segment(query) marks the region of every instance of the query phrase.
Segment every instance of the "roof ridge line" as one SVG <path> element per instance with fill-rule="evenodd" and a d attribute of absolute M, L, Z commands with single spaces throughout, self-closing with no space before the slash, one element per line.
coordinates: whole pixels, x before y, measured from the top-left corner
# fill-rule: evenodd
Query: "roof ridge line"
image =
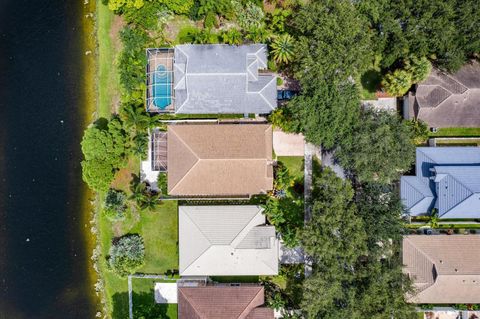
<path fill-rule="evenodd" d="M 181 286 L 178 290 L 180 291 L 186 300 L 188 300 L 188 304 L 193 308 L 196 314 L 200 317 L 201 317 L 201 315 L 197 309 L 182 292 L 182 288 Z"/>
<path fill-rule="evenodd" d="M 199 163 L 200 159 L 197 153 L 192 150 L 185 141 L 176 133 L 174 129 L 173 129 L 169 131 L 174 133 L 174 134 L 181 142 L 197 159 L 197 160 L 183 176 L 171 189 L 170 192 L 174 190 L 180 183 L 182 181 L 183 181 L 193 168 Z"/>
<path fill-rule="evenodd" d="M 247 232 L 246 233 L 241 240 L 239 239 L 240 242 L 238 243 L 234 246 L 232 246 L 233 244 L 237 239 L 252 222 L 255 218 L 257 216 L 263 212 L 263 208 L 257 205 L 253 205 L 256 206 L 258 210 L 257 210 L 256 214 L 252 216 L 244 226 L 237 234 L 230 243 L 229 246 L 230 246 L 235 249 L 238 249 L 236 248 L 249 233 L 253 228 L 253 227 Z"/>
<path fill-rule="evenodd" d="M 460 181 L 450 174 L 447 174 L 448 176 L 458 183 L 467 190 L 470 194 L 467 196 L 462 200 L 453 206 L 448 209 L 445 213 L 440 216 L 440 217 L 446 214 L 469 198 L 475 194 L 472 190 Z M 438 197 L 438 194 L 437 195 Z"/>
<path fill-rule="evenodd" d="M 238 319 L 242 319 L 246 318 L 246 317 L 255 307 L 251 309 L 250 310 L 248 313 L 245 313 L 249 307 L 254 301 L 258 295 L 262 292 L 262 288 L 263 287 L 259 286 L 259 290 L 246 306 L 244 309 L 237 318 Z"/>

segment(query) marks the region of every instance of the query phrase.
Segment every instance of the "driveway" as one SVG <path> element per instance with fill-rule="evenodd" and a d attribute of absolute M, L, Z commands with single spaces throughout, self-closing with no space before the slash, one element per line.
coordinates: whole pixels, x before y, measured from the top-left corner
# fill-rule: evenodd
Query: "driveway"
<path fill-rule="evenodd" d="M 273 133 L 273 147 L 274 151 L 277 156 L 304 156 L 305 148 L 305 140 L 303 134 L 298 134 L 286 133 L 280 130 L 275 129 Z"/>

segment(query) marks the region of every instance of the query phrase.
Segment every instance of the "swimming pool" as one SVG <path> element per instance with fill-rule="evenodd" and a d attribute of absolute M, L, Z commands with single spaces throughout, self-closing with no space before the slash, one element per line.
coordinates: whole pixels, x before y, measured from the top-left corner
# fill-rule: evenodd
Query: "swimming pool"
<path fill-rule="evenodd" d="M 171 71 L 169 73 L 164 65 L 159 65 L 154 73 L 152 87 L 153 102 L 156 107 L 160 109 L 164 109 L 171 104 L 172 77 Z"/>

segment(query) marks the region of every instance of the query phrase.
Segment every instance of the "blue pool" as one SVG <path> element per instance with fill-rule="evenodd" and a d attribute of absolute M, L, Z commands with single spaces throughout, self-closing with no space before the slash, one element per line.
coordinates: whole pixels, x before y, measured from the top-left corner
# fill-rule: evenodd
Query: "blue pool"
<path fill-rule="evenodd" d="M 159 65 L 156 70 L 153 77 L 153 88 L 152 92 L 153 102 L 156 107 L 160 109 L 164 109 L 171 104 L 171 99 L 172 93 L 171 95 L 172 85 L 172 76 L 171 72 L 167 72 L 165 65 Z"/>

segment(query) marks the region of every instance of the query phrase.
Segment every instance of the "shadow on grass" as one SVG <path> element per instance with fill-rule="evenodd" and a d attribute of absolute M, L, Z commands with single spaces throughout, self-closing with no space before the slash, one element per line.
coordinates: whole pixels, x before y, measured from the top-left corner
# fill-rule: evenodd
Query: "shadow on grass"
<path fill-rule="evenodd" d="M 133 293 L 132 297 L 133 309 L 133 319 L 177 319 L 176 315 L 176 309 L 169 309 L 176 306 L 175 305 L 163 304 L 156 304 L 154 298 L 154 291 L 153 289 L 149 292 Z M 129 319 L 129 312 L 128 293 L 126 292 L 114 294 L 112 298 L 113 306 L 112 319 Z"/>

